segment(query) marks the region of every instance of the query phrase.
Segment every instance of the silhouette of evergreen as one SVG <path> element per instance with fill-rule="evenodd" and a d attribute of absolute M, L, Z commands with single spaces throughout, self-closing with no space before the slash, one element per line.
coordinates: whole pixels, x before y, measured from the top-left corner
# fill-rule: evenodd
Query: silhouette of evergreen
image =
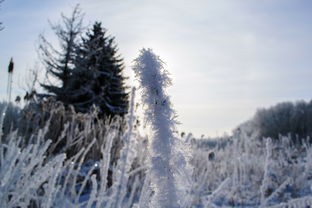
<path fill-rule="evenodd" d="M 114 38 L 106 36 L 106 30 L 102 27 L 100 22 L 95 22 L 91 31 L 87 32 L 86 37 L 82 38 L 82 42 L 77 49 L 76 53 L 75 66 L 68 87 L 65 89 L 69 95 L 66 99 L 68 104 L 72 104 L 77 112 L 88 112 L 90 108 L 94 105 L 99 109 L 101 114 L 110 116 L 117 115 L 124 115 L 128 109 L 128 94 L 126 91 L 125 78 L 122 74 L 123 68 L 123 61 L 118 54 L 117 47 L 114 42 Z"/>

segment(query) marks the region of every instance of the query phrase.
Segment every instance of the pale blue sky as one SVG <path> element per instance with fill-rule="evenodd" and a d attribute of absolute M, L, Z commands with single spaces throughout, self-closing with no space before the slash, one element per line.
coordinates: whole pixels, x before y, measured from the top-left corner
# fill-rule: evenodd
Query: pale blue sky
<path fill-rule="evenodd" d="M 221 134 L 225 131 L 230 132 L 232 128 L 251 117 L 259 107 L 267 107 L 282 101 L 310 100 L 312 93 L 312 40 L 311 36 L 312 28 L 312 1 L 306 0 L 200 0 L 192 1 L 170 0 L 63 0 L 44 1 L 36 0 L 7 0 L 1 5 L 0 18 L 6 29 L 0 32 L 0 74 L 1 78 L 0 87 L 0 99 L 5 99 L 7 74 L 6 70 L 10 57 L 14 57 L 16 65 L 16 73 L 14 77 L 14 95 L 22 93 L 23 77 L 28 69 L 32 67 L 38 59 L 36 52 L 36 42 L 40 33 L 45 33 L 48 39 L 55 40 L 49 28 L 48 19 L 52 22 L 57 22 L 60 18 L 60 13 L 69 14 L 76 3 L 80 3 L 82 9 L 85 13 L 85 23 L 90 25 L 96 20 L 102 21 L 110 34 L 115 36 L 120 52 L 125 59 L 126 75 L 132 77 L 131 65 L 132 60 L 138 56 L 138 51 L 143 47 L 149 47 L 165 61 L 173 79 L 173 85 L 169 90 L 181 124 L 179 129 L 189 132 L 193 132 L 196 136 Z"/>

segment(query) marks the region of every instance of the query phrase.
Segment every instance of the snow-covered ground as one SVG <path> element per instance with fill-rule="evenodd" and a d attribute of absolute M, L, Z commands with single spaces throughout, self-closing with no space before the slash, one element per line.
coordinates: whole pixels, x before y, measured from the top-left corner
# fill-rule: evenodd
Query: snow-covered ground
<path fill-rule="evenodd" d="M 149 162 L 149 136 L 142 137 L 136 128 L 126 130 L 121 137 L 116 137 L 116 124 L 92 123 L 95 117 L 76 114 L 76 118 L 83 119 L 79 129 L 74 118 L 66 124 L 60 137 L 76 137 L 71 141 L 79 143 L 82 139 L 88 138 L 88 145 L 82 144 L 85 148 L 78 148 L 72 156 L 67 156 L 63 153 L 51 153 L 52 141 L 45 138 L 50 132 L 53 122 L 47 123 L 45 127 L 33 133 L 28 145 L 25 144 L 25 138 L 16 131 L 2 137 L 0 148 L 0 174 L 1 178 L 0 193 L 0 202 L 3 207 L 27 207 L 30 203 L 32 207 L 149 207 L 149 203 L 153 196 L 155 186 L 151 186 L 152 178 L 148 171 L 151 166 Z M 247 136 L 243 131 L 232 137 L 216 140 L 199 140 L 193 138 L 189 135 L 177 138 L 185 144 L 181 150 L 185 155 L 187 165 L 186 172 L 176 172 L 174 183 L 177 183 L 177 196 L 183 196 L 181 207 L 307 207 L 312 205 L 312 148 L 308 140 L 300 145 L 292 143 L 289 137 L 280 138 L 279 142 L 269 138 L 260 140 L 252 135 Z M 123 144 L 115 151 L 115 139 L 123 139 Z M 100 155 L 97 160 L 92 159 L 93 152 L 99 150 Z"/>
<path fill-rule="evenodd" d="M 200 140 L 188 135 L 178 135 L 174 128 L 176 124 L 174 114 L 169 97 L 166 93 L 165 87 L 169 85 L 170 81 L 157 56 L 153 55 L 151 50 L 142 49 L 140 57 L 136 61 L 137 73 L 144 88 L 142 92 L 143 102 L 147 105 L 145 123 L 150 125 L 150 134 L 142 136 L 134 107 L 134 89 L 129 113 L 125 119 L 115 117 L 105 121 L 97 117 L 97 111 L 87 114 L 76 113 L 71 109 L 67 109 L 60 103 L 49 100 L 35 104 L 29 103 L 23 110 L 0 102 L 0 205 L 6 208 L 26 207 L 37 208 L 42 207 L 68 208 L 81 207 L 86 208 L 169 207 L 193 208 L 213 207 L 312 207 L 312 151 L 310 138 L 302 139 L 300 144 L 290 136 L 275 138 L 260 138 L 255 127 L 247 123 L 243 125 L 231 136 L 225 138 Z"/>

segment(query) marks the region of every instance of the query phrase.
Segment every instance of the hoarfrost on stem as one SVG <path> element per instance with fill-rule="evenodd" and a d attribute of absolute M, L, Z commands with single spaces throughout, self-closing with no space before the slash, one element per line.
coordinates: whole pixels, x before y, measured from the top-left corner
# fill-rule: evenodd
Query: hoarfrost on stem
<path fill-rule="evenodd" d="M 181 165 L 184 161 L 183 155 L 179 155 L 175 150 L 175 138 L 174 133 L 176 121 L 175 118 L 175 113 L 171 106 L 170 98 L 166 93 L 165 88 L 171 85 L 171 80 L 168 72 L 164 67 L 164 62 L 159 57 L 155 55 L 151 49 L 141 49 L 139 57 L 135 61 L 134 70 L 137 78 L 141 84 L 142 96 L 142 101 L 146 104 L 145 115 L 145 120 L 150 124 L 153 135 L 153 139 L 151 143 L 151 168 L 149 173 L 151 177 L 151 183 L 154 193 L 151 203 L 151 207 L 181 207 L 181 202 L 179 201 L 178 192 L 177 176 L 179 171 L 176 163 L 178 160 Z"/>

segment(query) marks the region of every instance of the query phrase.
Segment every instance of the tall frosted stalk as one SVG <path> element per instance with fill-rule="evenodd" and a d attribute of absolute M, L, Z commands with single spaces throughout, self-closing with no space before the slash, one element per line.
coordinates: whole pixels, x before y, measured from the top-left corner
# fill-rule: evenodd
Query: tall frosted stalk
<path fill-rule="evenodd" d="M 153 137 L 151 144 L 151 168 L 150 170 L 151 182 L 154 193 L 150 206 L 151 207 L 171 208 L 180 207 L 178 201 L 176 185 L 174 178 L 174 165 L 172 159 L 173 153 L 174 127 L 176 123 L 175 118 L 174 120 L 175 113 L 172 109 L 169 97 L 165 92 L 165 88 L 171 85 L 171 80 L 168 75 L 168 72 L 163 68 L 163 63 L 159 57 L 155 55 L 151 49 L 141 49 L 139 57 L 135 61 L 134 70 L 137 78 L 141 85 L 143 103 L 146 104 L 145 115 L 145 119 L 151 126 Z"/>

